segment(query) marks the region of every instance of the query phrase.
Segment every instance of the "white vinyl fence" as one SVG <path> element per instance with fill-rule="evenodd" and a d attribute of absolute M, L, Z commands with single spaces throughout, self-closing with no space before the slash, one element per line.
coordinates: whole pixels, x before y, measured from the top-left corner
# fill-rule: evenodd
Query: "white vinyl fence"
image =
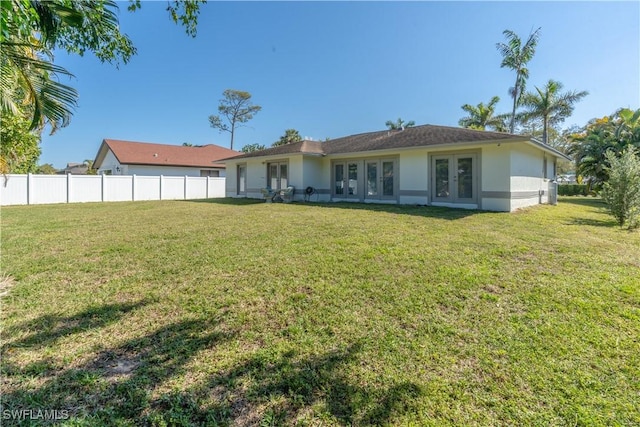
<path fill-rule="evenodd" d="M 225 197 L 225 177 L 154 176 L 120 175 L 39 175 L 29 174 L 25 175 L 11 174 L 6 176 L 0 176 L 0 205 L 18 205 L 64 203 L 155 200 L 198 199 Z"/>

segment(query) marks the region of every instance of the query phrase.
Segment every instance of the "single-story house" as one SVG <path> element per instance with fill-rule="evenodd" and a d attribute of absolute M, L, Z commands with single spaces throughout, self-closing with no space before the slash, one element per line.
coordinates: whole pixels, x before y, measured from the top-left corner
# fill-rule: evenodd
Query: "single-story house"
<path fill-rule="evenodd" d="M 226 197 L 262 198 L 262 188 L 282 189 L 293 185 L 296 189 L 293 200 L 330 201 L 346 201 L 430 205 L 499 211 L 512 211 L 519 208 L 549 202 L 549 191 L 556 174 L 556 161 L 565 155 L 547 145 L 527 136 L 433 125 L 422 125 L 399 130 L 386 130 L 359 134 L 325 141 L 304 141 L 244 154 L 224 160 L 227 167 Z"/>
<path fill-rule="evenodd" d="M 202 146 L 182 146 L 152 143 L 104 139 L 101 144 L 93 164 L 98 174 L 125 175 L 203 176 L 220 177 L 225 177 L 225 165 L 218 160 L 231 157 L 241 153 L 223 147 L 211 144 Z"/>

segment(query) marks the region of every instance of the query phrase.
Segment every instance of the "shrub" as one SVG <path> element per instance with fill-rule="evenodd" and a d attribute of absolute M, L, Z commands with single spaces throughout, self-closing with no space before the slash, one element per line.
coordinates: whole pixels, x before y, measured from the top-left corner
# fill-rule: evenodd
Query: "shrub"
<path fill-rule="evenodd" d="M 621 227 L 626 223 L 630 228 L 634 228 L 638 226 L 638 218 L 640 215 L 640 160 L 636 154 L 636 147 L 629 146 L 618 157 L 611 151 L 606 153 L 606 158 L 610 165 L 607 168 L 609 175 L 609 179 L 604 184 L 601 194 L 603 199 L 607 204 L 610 212 L 616 219 Z"/>
<path fill-rule="evenodd" d="M 563 196 L 575 196 L 577 195 L 586 196 L 589 194 L 588 185 L 584 184 L 562 184 L 558 186 L 558 195 Z"/>

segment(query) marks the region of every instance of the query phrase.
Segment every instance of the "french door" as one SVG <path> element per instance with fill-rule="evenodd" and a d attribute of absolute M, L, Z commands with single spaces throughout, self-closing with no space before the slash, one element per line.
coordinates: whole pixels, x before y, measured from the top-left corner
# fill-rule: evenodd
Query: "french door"
<path fill-rule="evenodd" d="M 275 190 L 286 189 L 288 185 L 288 162 L 273 162 L 268 164 L 268 173 L 267 180 L 269 188 Z"/>
<path fill-rule="evenodd" d="M 454 155 L 437 155 L 432 157 L 432 201 L 437 202 L 460 203 L 468 203 L 473 204 L 477 203 L 477 158 L 476 154 L 456 154 Z"/>
<path fill-rule="evenodd" d="M 332 168 L 332 178 L 333 184 L 332 193 L 333 197 L 338 198 L 356 199 L 361 201 L 368 200 L 396 199 L 398 191 L 397 172 L 397 159 L 359 159 L 349 161 L 347 160 L 334 162 Z"/>
<path fill-rule="evenodd" d="M 333 168 L 333 195 L 338 198 L 360 198 L 359 186 L 360 162 L 356 161 L 348 161 L 344 162 L 334 163 Z"/>
<path fill-rule="evenodd" d="M 396 199 L 396 167 L 394 159 L 377 159 L 375 160 L 369 160 L 365 161 L 366 175 L 366 180 L 365 187 L 366 191 L 364 195 L 366 199 Z"/>

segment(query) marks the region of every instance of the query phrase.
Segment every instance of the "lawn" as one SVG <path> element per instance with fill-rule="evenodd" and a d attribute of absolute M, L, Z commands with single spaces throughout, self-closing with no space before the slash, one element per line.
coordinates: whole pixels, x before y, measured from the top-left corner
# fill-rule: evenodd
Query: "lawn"
<path fill-rule="evenodd" d="M 135 202 L 12 207 L 2 208 L 2 425 L 14 423 L 10 410 L 56 410 L 67 425 L 356 425 L 640 425 L 640 233 L 619 229 L 597 198 L 562 198 L 558 206 L 541 206 L 509 214 L 435 208 L 347 204 L 271 204 L 231 200 Z"/>

